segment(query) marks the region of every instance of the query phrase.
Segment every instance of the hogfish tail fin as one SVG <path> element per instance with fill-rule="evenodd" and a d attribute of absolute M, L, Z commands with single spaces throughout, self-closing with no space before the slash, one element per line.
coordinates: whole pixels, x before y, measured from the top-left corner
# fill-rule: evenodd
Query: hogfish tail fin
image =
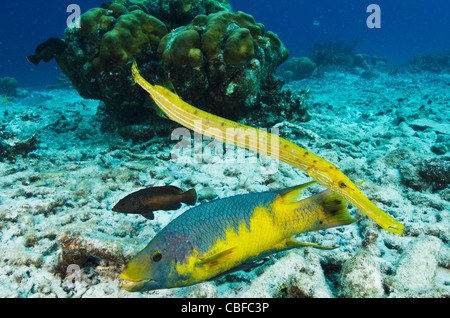
<path fill-rule="evenodd" d="M 344 225 L 350 224 L 356 222 L 356 219 L 351 217 L 347 208 L 349 203 L 341 196 L 335 192 L 330 190 L 326 190 L 316 195 L 323 201 L 323 209 L 324 215 L 327 221 L 328 228 Z"/>

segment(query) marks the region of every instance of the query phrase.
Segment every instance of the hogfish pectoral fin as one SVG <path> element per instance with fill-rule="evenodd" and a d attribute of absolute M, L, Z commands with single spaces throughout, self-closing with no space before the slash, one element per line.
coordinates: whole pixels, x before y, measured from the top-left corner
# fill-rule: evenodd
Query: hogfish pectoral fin
<path fill-rule="evenodd" d="M 199 257 L 200 260 L 196 265 L 203 268 L 208 271 L 215 271 L 218 266 L 219 268 L 222 264 L 229 263 L 232 257 L 233 251 L 234 251 L 236 247 L 231 248 L 219 253 L 205 259 L 201 257 Z"/>

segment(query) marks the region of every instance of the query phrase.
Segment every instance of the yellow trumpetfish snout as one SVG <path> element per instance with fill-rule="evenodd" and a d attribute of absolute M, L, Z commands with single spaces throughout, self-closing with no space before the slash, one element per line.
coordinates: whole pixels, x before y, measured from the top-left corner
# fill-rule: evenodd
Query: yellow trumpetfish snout
<path fill-rule="evenodd" d="M 256 151 L 291 165 L 304 171 L 323 185 L 341 195 L 387 231 L 399 234 L 403 233 L 404 226 L 379 208 L 364 195 L 350 179 L 341 172 L 335 165 L 320 157 L 287 140 L 265 131 L 237 123 L 203 111 L 185 102 L 175 94 L 164 87 L 151 85 L 140 75 L 135 61 L 132 67 L 132 74 L 134 81 L 147 91 L 167 118 L 197 132 L 226 143 L 235 145 Z M 238 131 L 234 136 L 229 136 L 227 129 L 234 129 Z M 198 125 L 199 120 L 202 124 Z"/>

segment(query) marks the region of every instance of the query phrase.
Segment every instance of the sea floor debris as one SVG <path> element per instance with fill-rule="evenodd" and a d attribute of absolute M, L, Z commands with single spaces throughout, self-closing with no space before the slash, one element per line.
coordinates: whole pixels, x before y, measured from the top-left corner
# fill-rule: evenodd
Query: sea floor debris
<path fill-rule="evenodd" d="M 151 237 L 174 218 L 188 208 L 156 214 L 153 222 L 138 215 L 127 215 L 111 212 L 113 205 L 126 194 L 150 186 L 174 185 L 184 189 L 196 187 L 200 203 L 219 197 L 276 189 L 303 183 L 309 179 L 303 172 L 280 162 L 271 173 L 261 174 L 263 163 L 195 163 L 196 151 L 189 156 L 181 154 L 175 162 L 170 157 L 176 141 L 160 136 L 138 144 L 112 133 L 102 131 L 102 115 L 100 102 L 83 99 L 71 88 L 40 92 L 44 99 L 16 98 L 0 105 L 1 144 L 15 145 L 10 140 L 28 141 L 33 137 L 32 150 L 0 157 L 0 297 L 450 297 L 450 191 L 447 180 L 433 180 L 448 175 L 450 132 L 442 129 L 448 125 L 450 116 L 448 87 L 450 79 L 449 75 L 426 73 L 380 74 L 376 77 L 363 79 L 358 75 L 334 71 L 286 84 L 293 91 L 310 90 L 311 120 L 307 122 L 282 122 L 277 124 L 282 137 L 296 142 L 339 166 L 354 181 L 369 179 L 361 186 L 368 197 L 407 226 L 401 237 L 383 230 L 353 207 L 350 212 L 359 222 L 345 227 L 302 235 L 302 240 L 341 248 L 330 251 L 320 251 L 307 248 L 277 254 L 263 265 L 252 270 L 233 273 L 218 280 L 178 289 L 160 290 L 139 294 L 126 292 L 120 287 L 119 274 L 125 263 L 148 243 Z M 67 270 L 67 261 L 79 266 L 79 277 Z M 308 195 L 323 189 L 317 185 L 304 193 Z M 64 258 L 71 252 L 78 256 L 75 260 Z M 371 284 L 363 284 L 370 278 Z"/>

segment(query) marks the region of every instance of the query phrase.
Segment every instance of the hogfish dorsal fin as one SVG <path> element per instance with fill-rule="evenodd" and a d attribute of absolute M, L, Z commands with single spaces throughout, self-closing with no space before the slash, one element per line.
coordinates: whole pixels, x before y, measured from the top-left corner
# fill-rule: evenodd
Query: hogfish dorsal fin
<path fill-rule="evenodd" d="M 298 202 L 302 199 L 303 191 L 303 190 L 316 183 L 318 182 L 316 181 L 312 181 L 303 184 L 287 188 L 280 191 L 279 194 L 280 195 L 283 202 L 284 203 L 293 203 Z"/>

